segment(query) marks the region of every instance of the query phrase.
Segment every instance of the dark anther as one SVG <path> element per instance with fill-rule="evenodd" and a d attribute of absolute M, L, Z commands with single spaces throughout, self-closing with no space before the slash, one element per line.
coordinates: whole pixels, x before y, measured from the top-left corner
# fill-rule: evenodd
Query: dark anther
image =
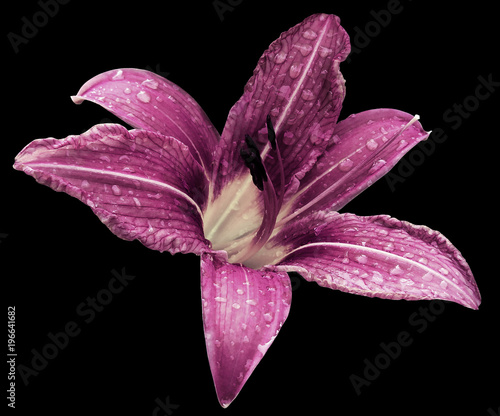
<path fill-rule="evenodd" d="M 259 190 L 264 191 L 263 182 L 267 181 L 267 175 L 265 170 L 261 159 L 260 154 L 256 145 L 252 138 L 248 135 L 245 135 L 245 140 L 247 147 L 240 148 L 240 155 L 244 161 L 245 165 L 249 169 L 252 176 L 253 183 L 256 185 Z"/>
<path fill-rule="evenodd" d="M 271 117 L 269 113 L 266 118 L 266 123 L 268 131 L 268 139 L 270 143 L 273 150 L 276 150 L 276 135 L 271 121 Z"/>

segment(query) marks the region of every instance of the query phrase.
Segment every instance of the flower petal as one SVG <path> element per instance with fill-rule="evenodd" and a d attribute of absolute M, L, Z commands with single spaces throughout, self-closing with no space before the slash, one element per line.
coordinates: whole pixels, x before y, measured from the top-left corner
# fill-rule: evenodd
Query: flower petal
<path fill-rule="evenodd" d="M 76 96 L 72 97 L 74 102 L 78 104 L 85 100 L 89 100 L 102 106 L 132 126 L 136 128 L 159 132 L 164 135 L 175 137 L 188 147 L 198 162 L 202 164 L 207 172 L 211 172 L 212 166 L 212 152 L 215 148 L 219 139 L 218 133 L 205 113 L 189 94 L 170 81 L 154 73 L 143 70 L 127 68 L 104 72 L 94 77 L 83 85 Z"/>
<path fill-rule="evenodd" d="M 285 169 L 285 183 L 288 184 L 295 175 L 303 175 L 312 165 L 325 148 L 331 138 L 341 107 L 345 95 L 344 80 L 339 70 L 339 63 L 349 54 L 350 46 L 348 36 L 335 15 L 317 14 L 310 17 L 281 35 L 263 54 L 251 78 L 246 85 L 244 94 L 231 110 L 222 134 L 216 173 L 219 183 L 219 190 L 245 169 L 238 152 L 246 133 L 255 139 L 264 160 L 270 148 L 267 139 L 266 116 L 270 114 L 280 147 Z M 275 184 L 279 184 L 280 176 L 280 169 L 277 163 L 265 160 L 271 178 Z"/>
<path fill-rule="evenodd" d="M 201 284 L 205 337 L 210 366 L 220 404 L 225 408 L 233 401 L 275 338 L 288 315 L 291 301 L 291 289 L 289 277 L 284 273 L 264 272 L 252 269 L 236 264 L 231 264 L 215 254 L 204 254 L 202 258 L 201 271 Z"/>
<path fill-rule="evenodd" d="M 123 126 L 112 124 L 96 125 L 84 134 L 59 140 L 51 138 L 35 140 L 25 147 L 16 158 L 14 168 L 32 176 L 40 183 L 48 186 L 57 191 L 63 191 L 89 205 L 102 222 L 108 226 L 113 233 L 126 240 L 138 239 L 149 248 L 160 251 L 201 253 L 209 244 L 203 236 L 201 212 L 207 200 L 208 186 L 201 168 L 191 155 L 187 147 L 175 139 L 143 130 L 127 131 Z"/>
<path fill-rule="evenodd" d="M 337 125 L 335 129 L 335 143 L 331 146 L 327 150 L 314 166 L 304 177 L 301 181 L 299 191 L 292 198 L 284 208 L 285 216 L 280 225 L 293 218 L 300 218 L 315 210 L 328 209 L 338 211 L 356 196 L 383 176 L 415 145 L 428 137 L 429 133 L 425 132 L 415 116 L 393 109 L 375 109 L 352 115 Z"/>
<path fill-rule="evenodd" d="M 315 281 L 322 286 L 371 297 L 414 300 L 423 299 L 441 299 L 456 302 L 464 306 L 477 309 L 480 303 L 480 295 L 471 271 L 465 260 L 457 249 L 441 234 L 424 226 L 418 226 L 386 216 L 377 216 L 359 217 L 353 214 L 341 214 L 334 212 L 320 212 L 312 216 L 298 221 L 281 231 L 281 243 L 289 248 L 295 248 L 273 269 L 277 271 L 298 271 L 306 280 Z"/>

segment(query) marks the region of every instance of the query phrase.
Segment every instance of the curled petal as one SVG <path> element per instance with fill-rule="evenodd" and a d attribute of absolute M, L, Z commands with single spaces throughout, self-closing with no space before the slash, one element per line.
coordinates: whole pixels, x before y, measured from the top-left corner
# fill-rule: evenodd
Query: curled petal
<path fill-rule="evenodd" d="M 288 214 L 280 223 L 280 225 L 294 218 L 300 218 L 311 212 L 326 209 L 338 211 L 356 196 L 383 176 L 414 146 L 428 137 L 429 133 L 425 132 L 418 121 L 418 117 L 394 109 L 375 109 L 352 115 L 335 126 L 334 137 L 334 142 L 301 181 L 299 190 L 289 201 L 285 210 Z"/>
<path fill-rule="evenodd" d="M 232 402 L 243 386 L 274 340 L 287 317 L 290 308 L 291 294 L 290 280 L 286 273 L 266 272 L 255 270 L 236 264 L 230 264 L 216 254 L 203 254 L 201 266 L 201 282 L 204 328 L 209 363 L 220 404 L 225 408 Z"/>
<path fill-rule="evenodd" d="M 164 135 L 175 137 L 187 146 L 195 158 L 204 168 L 207 172 L 212 169 L 212 152 L 219 141 L 219 135 L 206 114 L 190 95 L 170 81 L 154 73 L 143 70 L 128 68 L 124 68 L 105 72 L 96 76 L 84 84 L 72 101 L 78 104 L 84 100 L 88 100 L 100 105 L 132 126 L 136 128 L 158 132 Z"/>
<path fill-rule="evenodd" d="M 207 200 L 208 186 L 201 168 L 191 155 L 187 147 L 175 139 L 144 130 L 127 131 L 123 126 L 111 124 L 96 125 L 84 134 L 59 140 L 51 138 L 35 140 L 23 149 L 16 158 L 14 168 L 32 176 L 40 183 L 77 198 L 91 207 L 93 211 L 108 228 L 119 237 L 128 240 L 138 239 L 149 248 L 160 251 L 202 253 L 209 244 L 203 236 L 202 221 L 202 210 Z"/>
<path fill-rule="evenodd" d="M 416 300 L 423 299 L 441 299 L 455 302 L 470 308 L 477 309 L 480 303 L 480 295 L 470 268 L 458 250 L 441 234 L 424 226 L 418 226 L 386 216 L 359 217 L 353 214 L 345 214 L 320 212 L 286 227 L 275 239 L 290 250 L 274 269 L 278 271 L 298 271 L 306 280 L 315 281 L 322 286 L 351 293 L 380 298 Z"/>
<path fill-rule="evenodd" d="M 248 134 L 256 140 L 273 182 L 279 185 L 281 172 L 279 165 L 270 160 L 265 160 L 271 146 L 267 140 L 266 117 L 270 115 L 281 150 L 285 172 L 285 183 L 289 184 L 295 175 L 301 176 L 311 167 L 330 141 L 341 107 L 345 95 L 344 80 L 339 70 L 339 63 L 345 59 L 350 49 L 349 38 L 335 15 L 317 14 L 310 17 L 281 35 L 263 54 L 239 101 L 231 109 L 221 137 L 221 145 L 217 155 L 219 163 L 215 165 L 219 190 L 229 181 L 240 174 L 244 168 L 238 153 L 242 138 Z"/>

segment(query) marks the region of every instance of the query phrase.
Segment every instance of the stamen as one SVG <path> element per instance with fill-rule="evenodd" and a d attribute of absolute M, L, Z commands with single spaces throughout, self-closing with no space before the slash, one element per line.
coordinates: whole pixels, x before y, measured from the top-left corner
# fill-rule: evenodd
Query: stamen
<path fill-rule="evenodd" d="M 270 143 L 272 148 L 276 153 L 280 175 L 280 180 L 278 206 L 278 213 L 280 210 L 283 202 L 285 185 L 284 169 L 280 152 L 276 139 L 276 134 L 272 123 L 270 114 L 268 114 L 266 118 L 266 123 L 268 131 L 268 139 Z"/>
<path fill-rule="evenodd" d="M 266 123 L 268 131 L 268 139 L 270 143 L 273 150 L 276 150 L 276 134 L 273 127 L 270 114 L 268 114 L 266 118 Z"/>
<path fill-rule="evenodd" d="M 248 135 L 245 135 L 245 140 L 247 147 L 240 148 L 240 155 L 244 162 L 246 167 L 249 168 L 252 178 L 253 182 L 260 191 L 264 190 L 263 182 L 267 182 L 267 174 L 262 162 L 259 151 L 257 147 L 252 138 Z"/>

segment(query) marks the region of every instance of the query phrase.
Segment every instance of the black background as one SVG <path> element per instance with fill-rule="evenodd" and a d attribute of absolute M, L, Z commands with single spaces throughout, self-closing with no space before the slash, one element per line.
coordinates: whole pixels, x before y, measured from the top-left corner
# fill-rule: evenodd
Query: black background
<path fill-rule="evenodd" d="M 172 415 L 226 414 L 419 415 L 458 414 L 484 416 L 495 415 L 500 404 L 499 386 L 498 203 L 494 195 L 498 189 L 498 91 L 483 99 L 474 98 L 479 76 L 500 82 L 497 60 L 498 27 L 490 3 L 400 1 L 399 12 L 383 27 L 375 21 L 374 13 L 387 8 L 387 2 L 221 0 L 233 4 L 220 18 L 212 2 L 112 2 L 71 0 L 45 21 L 36 34 L 15 51 L 7 33 L 21 34 L 23 24 L 44 9 L 35 0 L 6 4 L 3 50 L 3 128 L 0 166 L 2 182 L 0 233 L 1 280 L 6 283 L 7 305 L 16 305 L 17 363 L 31 367 L 34 349 L 40 352 L 49 344 L 49 333 L 57 334 L 73 321 L 81 331 L 25 385 L 17 373 L 16 410 L 8 409 L 10 414 L 117 414 L 164 415 L 157 401 L 170 401 Z M 119 240 L 79 201 L 41 186 L 31 178 L 11 168 L 15 155 L 32 139 L 82 133 L 94 124 L 115 119 L 99 106 L 88 103 L 76 107 L 69 99 L 84 82 L 100 72 L 119 67 L 135 67 L 157 71 L 185 89 L 201 104 L 220 132 L 231 105 L 238 99 L 262 52 L 279 34 L 314 12 L 337 13 L 358 51 L 340 66 L 348 86 L 341 119 L 352 113 L 379 107 L 392 107 L 420 115 L 424 129 L 443 129 L 447 139 L 422 158 L 406 155 L 406 169 L 397 165 L 392 172 L 406 177 L 392 189 L 383 178 L 342 210 L 360 215 L 386 214 L 441 231 L 459 248 L 473 270 L 484 301 L 477 312 L 452 303 L 436 303 L 425 319 L 421 308 L 429 308 L 431 303 L 372 299 L 328 290 L 295 277 L 291 312 L 278 337 L 231 407 L 222 410 L 217 401 L 206 356 L 201 317 L 198 256 L 151 252 L 139 243 Z M 362 376 L 367 361 L 383 363 L 380 344 L 394 342 L 406 330 L 413 341 L 357 395 L 349 378 L 353 373 Z M 115 272 L 123 272 L 136 277 L 87 323 L 77 307 L 107 287 Z M 442 117 L 464 100 L 475 108 L 452 122 Z"/>

